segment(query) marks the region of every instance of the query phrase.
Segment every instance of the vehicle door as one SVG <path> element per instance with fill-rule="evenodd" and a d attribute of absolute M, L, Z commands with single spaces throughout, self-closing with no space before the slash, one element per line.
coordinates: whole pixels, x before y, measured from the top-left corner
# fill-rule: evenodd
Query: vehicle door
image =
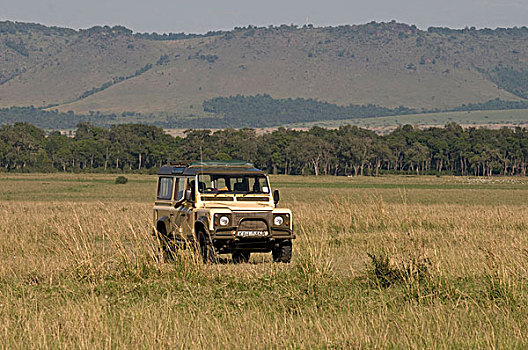
<path fill-rule="evenodd" d="M 165 177 L 160 177 L 158 180 L 158 185 L 155 205 L 156 209 L 156 220 L 164 216 L 170 218 L 173 214 L 171 202 L 172 198 L 174 182 L 174 178 L 169 176 Z"/>
<path fill-rule="evenodd" d="M 176 196 L 177 200 L 175 208 L 176 212 L 174 217 L 175 219 L 175 223 L 179 230 L 181 237 L 189 240 L 193 240 L 193 234 L 192 230 L 193 224 L 193 213 L 194 195 L 194 191 L 191 190 L 192 194 L 192 203 L 184 199 L 186 189 L 191 189 L 191 182 L 189 178 L 183 177 L 178 177 L 177 180 L 177 191 Z"/>

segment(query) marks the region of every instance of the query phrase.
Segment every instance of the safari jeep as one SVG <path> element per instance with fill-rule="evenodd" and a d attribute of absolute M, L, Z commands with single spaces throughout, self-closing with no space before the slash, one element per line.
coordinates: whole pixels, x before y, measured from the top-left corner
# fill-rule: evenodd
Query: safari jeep
<path fill-rule="evenodd" d="M 280 197 L 277 189 L 272 193 L 268 177 L 263 171 L 255 168 L 253 164 L 240 161 L 199 161 L 195 162 L 172 162 L 160 168 L 158 175 L 157 193 L 154 208 L 154 231 L 160 239 L 165 252 L 177 246 L 186 246 L 190 243 L 198 247 L 204 262 L 215 262 L 219 254 L 232 254 L 233 262 L 248 262 L 251 252 L 271 252 L 274 261 L 289 263 L 292 255 L 292 241 L 295 237 L 292 227 L 292 212 L 288 209 L 276 207 Z"/>

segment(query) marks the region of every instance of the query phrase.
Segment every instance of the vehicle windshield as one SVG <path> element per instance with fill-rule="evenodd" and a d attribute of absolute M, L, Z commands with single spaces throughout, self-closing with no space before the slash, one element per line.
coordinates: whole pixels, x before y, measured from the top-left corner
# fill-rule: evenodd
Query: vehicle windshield
<path fill-rule="evenodd" d="M 216 194 L 220 193 L 253 194 L 269 194 L 269 187 L 266 176 L 259 174 L 209 174 L 206 173 L 198 175 L 198 189 L 200 193 L 211 193 Z"/>

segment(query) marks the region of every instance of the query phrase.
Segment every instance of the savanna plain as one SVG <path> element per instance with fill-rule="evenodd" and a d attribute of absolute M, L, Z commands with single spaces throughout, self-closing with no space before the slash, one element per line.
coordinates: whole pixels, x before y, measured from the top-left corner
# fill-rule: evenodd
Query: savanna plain
<path fill-rule="evenodd" d="M 2 348 L 363 348 L 526 348 L 528 342 L 528 179 L 517 177 L 478 178 L 389 176 L 357 178 L 272 176 L 272 187 L 281 191 L 281 206 L 292 208 L 296 235 L 292 264 L 273 264 L 270 254 L 253 254 L 249 263 L 232 264 L 229 257 L 217 264 L 203 265 L 191 249 L 176 252 L 173 261 L 164 261 L 151 230 L 152 207 L 156 178 L 148 175 L 127 175 L 129 182 L 123 185 L 114 184 L 115 175 L 1 174 L 0 179 L 0 344 Z"/>

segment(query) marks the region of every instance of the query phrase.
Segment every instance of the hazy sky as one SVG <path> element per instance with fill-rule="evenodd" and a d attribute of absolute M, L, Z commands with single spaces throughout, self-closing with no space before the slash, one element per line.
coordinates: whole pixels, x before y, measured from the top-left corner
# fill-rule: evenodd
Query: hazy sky
<path fill-rule="evenodd" d="M 462 28 L 466 26 L 487 27 L 507 27 L 528 25 L 528 0 L 371 0 L 367 1 L 349 0 L 157 0 L 142 1 L 135 0 L 0 0 L 0 20 L 7 20 L 31 22 L 75 28 L 85 28 L 97 25 L 123 25 L 135 31 L 144 32 L 205 32 L 210 30 L 231 29 L 236 26 L 245 26 L 249 24 L 261 26 L 284 24 L 300 24 L 311 23 L 317 26 L 348 24 L 359 24 L 373 21 L 386 21 L 395 20 L 415 25 L 424 29 L 430 26 L 446 26 L 454 28 Z"/>

